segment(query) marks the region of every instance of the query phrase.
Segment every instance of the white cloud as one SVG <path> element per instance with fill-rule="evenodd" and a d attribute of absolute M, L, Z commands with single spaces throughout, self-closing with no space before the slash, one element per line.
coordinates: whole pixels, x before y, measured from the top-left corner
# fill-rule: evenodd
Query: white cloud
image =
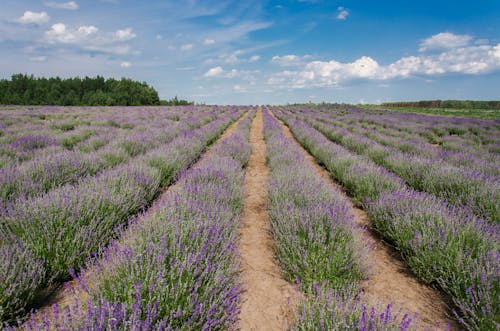
<path fill-rule="evenodd" d="M 339 20 L 346 20 L 349 14 L 349 11 L 343 7 L 342 8 L 341 6 L 337 8 L 337 13 L 336 18 Z"/>
<path fill-rule="evenodd" d="M 181 45 L 180 48 L 181 51 L 188 51 L 192 50 L 194 46 L 192 45 L 194 44 L 183 44 L 185 45 Z"/>
<path fill-rule="evenodd" d="M 128 68 L 131 67 L 132 64 L 130 62 L 124 61 L 120 63 L 120 67 L 124 68 Z"/>
<path fill-rule="evenodd" d="M 305 63 L 305 61 L 312 58 L 310 55 L 301 56 L 295 55 L 291 55 L 277 56 L 273 56 L 272 60 L 270 61 L 281 66 L 295 66 L 300 65 Z"/>
<path fill-rule="evenodd" d="M 248 61 L 249 62 L 251 63 L 259 61 L 261 57 L 258 55 L 254 55 L 250 57 Z"/>
<path fill-rule="evenodd" d="M 131 29 L 119 30 L 120 32 L 102 32 L 96 27 L 92 25 L 85 25 L 77 27 L 69 27 L 62 23 L 57 23 L 52 25 L 51 29 L 45 32 L 43 41 L 52 45 L 57 44 L 75 45 L 84 50 L 90 51 L 123 55 L 131 52 L 131 46 L 122 43 L 135 35 Z"/>
<path fill-rule="evenodd" d="M 132 39 L 136 37 L 136 35 L 133 31 L 132 28 L 126 28 L 124 29 L 118 30 L 115 32 L 115 36 L 117 40 L 124 41 Z"/>
<path fill-rule="evenodd" d="M 17 19 L 17 22 L 24 24 L 40 24 L 48 22 L 50 20 L 50 16 L 44 11 L 40 12 L 25 11 L 23 15 Z"/>
<path fill-rule="evenodd" d="M 211 45 L 215 44 L 215 40 L 213 39 L 205 39 L 203 42 L 204 45 Z"/>
<path fill-rule="evenodd" d="M 419 51 L 422 52 L 436 50 L 445 50 L 450 49 L 467 46 L 473 38 L 468 35 L 456 35 L 452 33 L 446 32 L 442 32 L 423 40 L 420 45 Z"/>
<path fill-rule="evenodd" d="M 76 10 L 80 7 L 79 6 L 75 1 L 63 2 L 63 3 L 51 1 L 49 2 L 45 2 L 45 5 L 48 7 L 58 9 L 72 10 Z"/>
<path fill-rule="evenodd" d="M 210 69 L 204 74 L 204 77 L 216 77 L 221 75 L 224 71 L 221 66 L 217 66 Z"/>
<path fill-rule="evenodd" d="M 500 43 L 495 46 L 489 45 L 471 45 L 463 47 L 448 49 L 436 54 L 404 57 L 388 65 L 381 65 L 370 56 L 364 56 L 352 62 L 342 63 L 334 60 L 330 61 L 313 61 L 303 65 L 299 70 L 288 70 L 277 73 L 271 76 L 268 81 L 269 84 L 287 88 L 323 87 L 332 86 L 337 86 L 343 82 L 357 79 L 385 81 L 391 79 L 402 79 L 414 76 L 431 76 L 447 74 L 480 74 L 500 70 Z M 273 62 L 279 62 L 283 57 L 274 57 Z"/>
<path fill-rule="evenodd" d="M 57 23 L 52 26 L 50 30 L 45 32 L 46 40 L 50 43 L 77 43 L 82 41 L 88 38 L 89 36 L 97 33 L 98 29 L 97 27 L 91 25 L 89 26 L 81 26 L 76 29 L 68 29 L 65 24 L 61 23 Z"/>

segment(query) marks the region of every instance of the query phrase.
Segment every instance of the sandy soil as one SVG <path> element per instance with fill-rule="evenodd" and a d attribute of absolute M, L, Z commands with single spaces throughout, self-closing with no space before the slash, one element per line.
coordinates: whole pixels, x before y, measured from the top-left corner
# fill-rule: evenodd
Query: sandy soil
<path fill-rule="evenodd" d="M 449 324 L 452 330 L 460 330 L 456 323 L 448 317 L 451 313 L 445 298 L 440 291 L 419 282 L 411 271 L 401 259 L 398 252 L 379 238 L 377 234 L 370 230 L 370 224 L 367 213 L 353 205 L 339 184 L 333 181 L 328 171 L 317 164 L 314 159 L 295 139 L 289 128 L 281 122 L 286 135 L 296 144 L 311 166 L 326 182 L 340 190 L 346 197 L 354 214 L 356 225 L 360 232 L 360 239 L 373 248 L 368 252 L 371 265 L 370 276 L 362 285 L 367 302 L 372 305 L 394 303 L 394 308 L 418 314 L 419 330 L 447 330 Z M 437 325 L 444 326 L 436 328 Z"/>
<path fill-rule="evenodd" d="M 51 292 L 34 313 L 33 318 L 38 320 L 47 314 L 51 314 L 51 307 L 55 304 L 62 308 L 73 305 L 77 299 L 81 302 L 87 301 L 89 295 L 76 280 L 71 280 L 51 290 L 48 289 L 47 292 Z M 196 166 L 205 160 L 211 153 L 211 149 L 218 144 L 231 135 L 236 131 L 238 125 L 248 114 L 247 112 L 235 122 L 230 125 L 221 135 L 217 141 L 208 149 L 192 167 Z M 152 206 L 139 218 L 143 219 L 147 219 L 149 215 L 155 212 L 173 191 L 177 189 L 178 185 L 179 184 L 176 183 L 166 188 L 164 192 L 154 201 Z M 122 233 L 120 241 L 123 241 L 133 237 L 133 229 L 127 229 Z M 86 271 L 84 278 L 88 279 L 92 277 L 92 269 Z"/>
<path fill-rule="evenodd" d="M 286 330 L 293 321 L 295 305 L 299 294 L 296 289 L 282 278 L 280 268 L 274 256 L 274 249 L 267 212 L 267 203 L 268 199 L 267 186 L 269 172 L 265 158 L 265 143 L 263 137 L 263 124 L 262 111 L 259 110 L 251 127 L 250 140 L 252 147 L 252 153 L 247 168 L 245 183 L 245 198 L 244 209 L 240 234 L 239 252 L 242 260 L 242 275 L 244 290 L 240 318 L 240 330 Z"/>

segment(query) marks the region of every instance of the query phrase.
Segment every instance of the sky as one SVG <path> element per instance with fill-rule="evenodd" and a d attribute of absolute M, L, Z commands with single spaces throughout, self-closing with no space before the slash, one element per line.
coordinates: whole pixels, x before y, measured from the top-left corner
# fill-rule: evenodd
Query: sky
<path fill-rule="evenodd" d="M 62 1 L 58 0 L 0 0 L 0 78 L 7 78 L 16 73 L 65 77 L 82 76 L 126 77 L 146 82 L 157 89 L 162 100 L 176 96 L 206 104 L 281 104 L 303 102 L 375 103 L 404 100 L 453 99 L 497 100 L 500 96 L 500 0 L 431 0 L 390 1 L 386 0 L 299 0 L 277 1 L 193 0 L 180 1 L 162 0 L 137 1 L 117 0 Z"/>

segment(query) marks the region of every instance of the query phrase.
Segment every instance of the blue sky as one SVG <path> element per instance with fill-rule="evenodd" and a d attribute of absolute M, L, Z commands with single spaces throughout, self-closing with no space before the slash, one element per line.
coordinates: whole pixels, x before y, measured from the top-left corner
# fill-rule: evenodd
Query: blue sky
<path fill-rule="evenodd" d="M 37 1 L 2 0 L 0 15 L 0 76 L 5 79 L 18 72 L 47 76 L 83 76 L 128 77 L 150 83 L 158 90 L 162 98 L 169 98 L 175 95 L 199 102 L 226 104 L 278 104 L 312 101 L 367 103 L 401 100 L 436 99 L 500 99 L 500 0 L 456 1 L 314 0 L 262 1 L 205 0 L 171 1 L 82 0 L 68 1 L 55 0 Z"/>

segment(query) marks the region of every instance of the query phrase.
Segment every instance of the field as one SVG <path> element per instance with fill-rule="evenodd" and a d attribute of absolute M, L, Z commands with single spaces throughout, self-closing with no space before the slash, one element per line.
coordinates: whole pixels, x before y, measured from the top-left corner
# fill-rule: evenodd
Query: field
<path fill-rule="evenodd" d="M 464 118 L 357 108 L 346 105 L 300 105 L 268 107 L 226 106 L 148 107 L 0 107 L 0 322 L 6 329 L 43 330 L 276 330 L 410 330 L 433 329 L 496 330 L 500 325 L 500 120 Z"/>
<path fill-rule="evenodd" d="M 496 109 L 481 109 L 459 108 L 443 108 L 421 107 L 394 107 L 379 105 L 360 105 L 360 107 L 364 109 L 379 110 L 390 110 L 402 112 L 407 113 L 418 113 L 425 114 L 442 116 L 463 117 L 468 117 L 493 120 L 500 119 L 500 110 Z"/>

